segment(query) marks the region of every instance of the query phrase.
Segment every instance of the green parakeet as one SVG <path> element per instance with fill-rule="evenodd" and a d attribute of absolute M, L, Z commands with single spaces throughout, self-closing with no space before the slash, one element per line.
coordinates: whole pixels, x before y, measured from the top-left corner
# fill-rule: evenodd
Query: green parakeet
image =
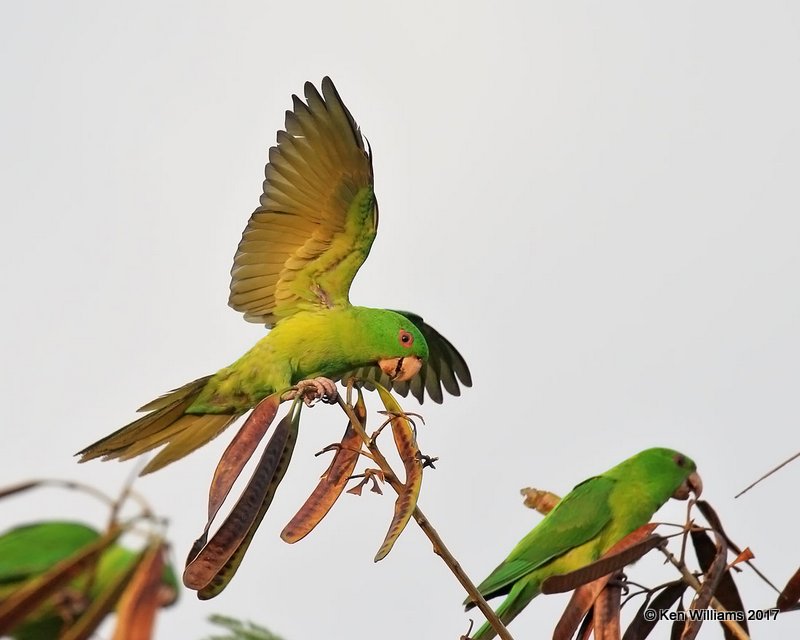
<path fill-rule="evenodd" d="M 656 511 L 671 497 L 686 499 L 690 490 L 699 496 L 703 487 L 694 462 L 683 454 L 664 448 L 652 448 L 638 453 L 602 474 L 588 479 L 578 485 L 531 531 L 517 545 L 503 562 L 476 588 L 487 599 L 502 595 L 508 596 L 496 611 L 503 624 L 509 624 L 540 592 L 542 582 L 548 577 L 571 572 L 597 560 L 616 543 L 638 528 L 648 523 Z M 473 640 L 486 640 L 495 636 L 493 628 L 487 622 L 472 636 Z M 466 601 L 467 610 L 475 603 Z"/>
<path fill-rule="evenodd" d="M 59 562 L 66 560 L 101 538 L 101 534 L 94 529 L 80 523 L 67 521 L 49 521 L 16 527 L 0 535 L 0 603 L 27 581 L 43 574 Z M 83 572 L 28 615 L 24 622 L 9 634 L 17 640 L 34 640 L 57 637 L 64 624 L 82 614 L 92 601 L 108 589 L 137 562 L 140 553 L 112 543 L 102 554 L 96 564 Z M 159 594 L 163 607 L 173 603 L 178 595 L 177 578 L 171 566 L 165 566 L 162 578 L 163 591 Z"/>
<path fill-rule="evenodd" d="M 249 321 L 265 324 L 271 331 L 237 361 L 213 375 L 199 378 L 141 407 L 145 416 L 80 451 L 81 462 L 99 457 L 126 459 L 165 445 L 141 473 L 154 471 L 202 446 L 263 399 L 277 394 L 278 401 L 299 393 L 324 398 L 336 393 L 331 381 L 356 375 L 368 383 L 372 379 L 405 395 L 410 391 L 421 403 L 425 393 L 436 402 L 442 402 L 442 385 L 452 395 L 460 395 L 459 383 L 470 387 L 472 378 L 464 360 L 452 344 L 418 316 L 411 313 L 352 306 L 348 294 L 352 280 L 370 251 L 377 230 L 378 210 L 373 187 L 372 157 L 355 122 L 331 81 L 325 77 L 321 95 L 311 83 L 305 84 L 305 102 L 293 95 L 293 109 L 286 112 L 285 130 L 277 133 L 277 146 L 270 148 L 260 204 L 248 222 L 234 258 L 229 304 Z"/>

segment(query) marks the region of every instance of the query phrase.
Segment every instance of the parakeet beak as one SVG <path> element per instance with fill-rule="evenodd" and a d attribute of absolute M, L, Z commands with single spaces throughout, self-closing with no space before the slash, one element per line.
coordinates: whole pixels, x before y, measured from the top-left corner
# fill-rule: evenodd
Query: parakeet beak
<path fill-rule="evenodd" d="M 405 357 L 395 358 L 380 360 L 378 363 L 383 373 L 387 375 L 392 381 L 406 381 L 410 379 L 420 371 L 422 364 L 422 360 L 416 356 L 407 356 Z"/>
<path fill-rule="evenodd" d="M 673 494 L 672 498 L 680 500 L 684 500 L 688 499 L 690 492 L 694 493 L 695 498 L 699 498 L 702 492 L 703 487 L 701 478 L 697 472 L 694 472 L 688 476 Z"/>

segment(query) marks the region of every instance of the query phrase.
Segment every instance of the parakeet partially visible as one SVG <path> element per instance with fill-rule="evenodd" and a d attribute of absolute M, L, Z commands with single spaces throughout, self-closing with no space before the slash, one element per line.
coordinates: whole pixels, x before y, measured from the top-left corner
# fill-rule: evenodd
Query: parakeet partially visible
<path fill-rule="evenodd" d="M 0 604 L 28 581 L 37 578 L 58 564 L 81 552 L 86 547 L 100 539 L 101 533 L 81 523 L 66 521 L 48 521 L 16 527 L 0 535 Z M 31 611 L 23 622 L 9 633 L 16 640 L 39 640 L 43 638 L 57 638 L 66 623 L 70 623 L 84 613 L 92 602 L 114 588 L 114 584 L 133 567 L 141 553 L 113 543 L 102 554 L 95 565 L 90 564 L 71 581 L 53 592 L 48 599 Z M 171 566 L 166 566 L 163 571 L 162 582 L 158 595 L 160 606 L 168 606 L 176 600 L 179 592 L 177 578 Z"/>
<path fill-rule="evenodd" d="M 503 624 L 509 624 L 540 592 L 542 582 L 548 577 L 574 571 L 597 560 L 616 543 L 641 526 L 647 524 L 655 513 L 669 498 L 686 499 L 692 490 L 698 497 L 703 488 L 694 462 L 683 454 L 664 448 L 652 448 L 638 453 L 602 474 L 588 479 L 578 485 L 531 531 L 517 545 L 503 562 L 478 586 L 478 591 L 487 599 L 502 595 L 508 596 L 496 611 Z M 495 637 L 495 630 L 487 622 L 472 636 L 472 640 L 485 640 Z M 468 609 L 475 605 L 468 601 L 464 603 Z"/>
<path fill-rule="evenodd" d="M 272 396 L 275 403 L 301 393 L 306 399 L 329 399 L 337 393 L 331 380 L 344 379 L 356 373 L 365 381 L 376 380 L 406 396 L 409 391 L 421 402 L 425 393 L 436 402 L 442 402 L 442 385 L 452 395 L 460 395 L 460 385 L 471 386 L 471 376 L 465 361 L 451 343 L 418 316 L 411 313 L 352 306 L 348 294 L 352 280 L 370 251 L 377 230 L 378 210 L 373 188 L 372 157 L 355 122 L 329 77 L 322 80 L 322 94 L 310 83 L 305 84 L 305 102 L 293 95 L 293 109 L 286 113 L 285 130 L 277 133 L 277 146 L 270 148 L 260 205 L 250 217 L 234 259 L 229 304 L 249 321 L 265 324 L 271 331 L 237 361 L 213 375 L 199 378 L 141 407 L 146 415 L 79 452 L 82 462 L 98 457 L 127 459 L 164 445 L 141 473 L 154 471 L 202 446 L 263 399 Z M 410 239 L 402 238 L 404 248 Z"/>

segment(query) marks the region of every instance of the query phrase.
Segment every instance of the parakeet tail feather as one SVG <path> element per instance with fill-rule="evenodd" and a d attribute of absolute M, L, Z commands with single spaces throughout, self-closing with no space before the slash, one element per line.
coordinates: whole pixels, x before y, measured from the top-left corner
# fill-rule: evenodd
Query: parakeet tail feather
<path fill-rule="evenodd" d="M 208 381 L 208 376 L 196 380 L 166 394 L 140 408 L 149 413 L 79 452 L 81 463 L 95 458 L 127 460 L 165 444 L 164 449 L 142 470 L 142 475 L 157 470 L 178 459 L 183 457 L 211 440 L 238 418 L 240 414 L 185 414 Z"/>
<path fill-rule="evenodd" d="M 511 590 L 509 594 L 495 612 L 504 625 L 508 625 L 529 603 L 534 597 L 540 593 L 540 584 L 541 580 L 537 577 L 530 576 L 517 582 Z M 497 636 L 493 627 L 487 622 L 479 628 L 477 632 L 471 636 L 472 640 L 489 640 Z"/>

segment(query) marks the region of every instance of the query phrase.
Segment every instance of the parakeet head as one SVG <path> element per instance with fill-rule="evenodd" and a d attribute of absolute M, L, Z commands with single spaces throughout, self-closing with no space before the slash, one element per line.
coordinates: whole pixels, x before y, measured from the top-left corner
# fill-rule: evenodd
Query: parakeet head
<path fill-rule="evenodd" d="M 684 500 L 688 498 L 691 491 L 698 498 L 702 491 L 702 481 L 696 470 L 696 463 L 687 456 L 674 450 L 665 448 L 653 448 L 640 452 L 620 465 L 628 465 L 637 471 L 642 481 L 675 499 Z"/>
<path fill-rule="evenodd" d="M 418 373 L 424 359 L 428 357 L 428 346 L 424 336 L 412 321 L 400 314 L 389 310 L 362 308 L 358 308 L 359 323 L 363 326 L 360 348 L 368 350 L 370 359 L 378 364 L 382 371 L 394 381 L 403 381 L 408 380 Z"/>

